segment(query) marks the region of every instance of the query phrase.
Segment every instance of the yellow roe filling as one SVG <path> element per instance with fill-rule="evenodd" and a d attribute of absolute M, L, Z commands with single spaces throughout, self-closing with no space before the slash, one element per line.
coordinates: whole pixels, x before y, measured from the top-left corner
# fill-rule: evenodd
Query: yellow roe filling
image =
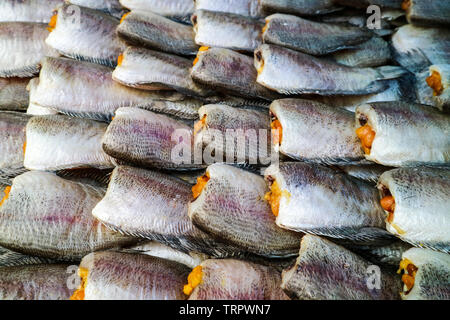
<path fill-rule="evenodd" d="M 285 190 L 281 190 L 281 189 L 277 181 L 276 180 L 271 184 L 270 189 L 270 191 L 266 193 L 264 198 L 268 201 L 271 207 L 272 213 L 277 217 L 279 213 L 280 202 L 283 195 L 284 196 L 288 198 L 290 197 L 290 193 L 289 192 Z"/>
<path fill-rule="evenodd" d="M 370 152 L 374 138 L 375 138 L 375 131 L 373 131 L 370 125 L 366 124 L 365 125 L 361 127 L 356 130 L 356 133 L 361 142 L 365 154 L 370 154 Z"/>
<path fill-rule="evenodd" d="M 277 119 L 271 122 L 271 129 L 274 130 L 279 130 L 274 132 L 273 133 L 273 144 L 277 145 L 281 145 L 282 137 L 282 129 L 281 122 Z"/>
<path fill-rule="evenodd" d="M 73 294 L 70 298 L 70 300 L 84 300 L 85 296 L 85 289 L 87 284 L 88 270 L 89 269 L 83 268 L 79 268 L 78 273 L 81 279 L 81 283 L 80 286 Z"/>
<path fill-rule="evenodd" d="M 444 89 L 442 85 L 442 81 L 441 76 L 437 71 L 432 71 L 432 74 L 428 77 L 426 79 L 427 84 L 433 89 L 433 94 L 434 96 L 438 96 L 442 93 Z"/>
<path fill-rule="evenodd" d="M 199 59 L 199 56 L 200 52 L 205 51 L 206 51 L 210 48 L 206 46 L 201 46 L 198 51 L 197 55 L 193 62 L 193 66 L 195 66 Z"/>
<path fill-rule="evenodd" d="M 11 189 L 10 185 L 9 187 L 8 185 L 4 190 L 4 194 L 5 194 L 1 201 L 0 202 L 0 206 L 8 199 Z"/>
<path fill-rule="evenodd" d="M 391 224 L 393 220 L 393 216 L 395 208 L 395 200 L 392 195 L 388 195 L 384 197 L 380 200 L 381 207 L 385 210 L 388 211 L 388 216 L 387 221 Z"/>
<path fill-rule="evenodd" d="M 194 135 L 195 135 L 205 126 L 206 122 L 206 115 L 204 115 L 201 119 L 194 124 Z"/>
<path fill-rule="evenodd" d="M 121 24 L 123 22 L 127 15 L 128 15 L 132 12 L 127 12 L 129 13 L 126 13 L 122 16 L 119 24 Z"/>
<path fill-rule="evenodd" d="M 202 270 L 202 266 L 196 266 L 189 275 L 188 278 L 188 284 L 185 285 L 183 289 L 184 294 L 189 295 L 190 295 L 195 287 L 202 283 L 202 278 L 203 274 Z"/>
<path fill-rule="evenodd" d="M 197 183 L 192 187 L 192 191 L 194 199 L 195 199 L 199 196 L 203 189 L 206 185 L 210 178 L 208 173 L 205 173 L 205 174 L 197 178 Z"/>
<path fill-rule="evenodd" d="M 406 293 L 410 293 L 408 292 L 413 288 L 415 280 L 416 272 L 417 274 L 418 269 L 410 260 L 405 258 L 400 262 L 400 266 L 398 272 L 399 273 L 403 272 L 404 270 L 404 274 L 402 276 L 402 280 L 405 285 L 407 289 Z"/>
<path fill-rule="evenodd" d="M 57 14 L 58 13 L 54 14 L 51 18 L 49 23 L 47 29 L 49 32 L 52 32 L 56 26 L 57 20 Z"/>

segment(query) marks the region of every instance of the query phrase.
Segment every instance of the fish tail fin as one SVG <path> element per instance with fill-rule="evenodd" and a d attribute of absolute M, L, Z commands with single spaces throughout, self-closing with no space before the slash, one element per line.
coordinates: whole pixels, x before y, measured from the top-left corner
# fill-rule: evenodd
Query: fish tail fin
<path fill-rule="evenodd" d="M 375 69 L 379 72 L 379 76 L 377 80 L 382 80 L 393 79 L 398 78 L 407 73 L 407 72 L 404 68 L 397 66 L 382 66 Z"/>

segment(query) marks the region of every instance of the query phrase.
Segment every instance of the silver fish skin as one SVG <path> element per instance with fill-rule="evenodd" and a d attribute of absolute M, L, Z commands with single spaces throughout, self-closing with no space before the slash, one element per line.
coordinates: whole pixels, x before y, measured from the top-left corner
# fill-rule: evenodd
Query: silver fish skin
<path fill-rule="evenodd" d="M 344 172 L 348 175 L 353 177 L 370 183 L 376 185 L 378 182 L 380 176 L 385 172 L 394 168 L 388 167 L 376 164 L 371 163 L 369 164 L 345 165 L 338 166 L 338 168 Z"/>
<path fill-rule="evenodd" d="M 16 21 L 25 22 L 48 23 L 52 16 L 52 12 L 65 2 L 63 0 L 3 0 L 0 4 L 0 22 L 7 22 Z"/>
<path fill-rule="evenodd" d="M 217 47 L 226 48 L 239 51 L 245 51 L 252 52 L 262 43 L 261 30 L 263 26 L 263 22 L 252 18 L 231 13 L 217 12 L 202 10 L 196 10 L 191 19 L 193 23 L 193 28 L 195 32 L 195 41 L 198 45 L 210 47 Z"/>
<path fill-rule="evenodd" d="M 0 267 L 0 300 L 68 300 L 72 292 L 67 285 L 67 280 L 70 275 L 67 271 L 69 265 L 57 264 L 39 264 L 37 265 L 16 266 L 8 267 Z"/>
<path fill-rule="evenodd" d="M 450 238 L 447 231 L 450 227 L 450 205 L 448 201 L 450 194 L 450 170 L 421 167 L 416 168 L 400 168 L 388 171 L 382 174 L 379 180 L 378 187 L 382 199 L 385 196 L 390 195 L 394 198 L 395 204 L 394 210 L 388 218 L 386 222 L 386 229 L 391 233 L 403 240 L 410 243 L 415 246 L 428 248 L 445 252 L 450 254 Z"/>
<path fill-rule="evenodd" d="M 336 107 L 341 107 L 351 112 L 355 112 L 357 106 L 362 104 L 376 102 L 399 101 L 405 101 L 418 102 L 414 87 L 412 89 L 410 84 L 415 82 L 414 75 L 406 75 L 399 78 L 386 81 L 387 89 L 381 92 L 373 94 L 349 96 L 310 96 L 309 99 Z"/>
<path fill-rule="evenodd" d="M 210 259 L 200 263 L 202 280 L 199 285 L 195 287 L 189 297 L 189 300 L 290 300 L 280 288 L 281 278 L 280 273 L 273 268 L 250 262 L 231 259 Z"/>
<path fill-rule="evenodd" d="M 262 176 L 224 164 L 217 163 L 210 165 L 205 172 L 209 179 L 198 197 L 189 204 L 189 217 L 195 225 L 209 233 L 217 236 L 225 242 L 233 244 L 255 254 L 268 257 L 285 257 L 294 256 L 298 250 L 299 241 L 302 235 L 294 232 L 282 229 L 275 225 L 275 218 L 271 211 L 269 203 L 263 197 L 269 190 Z"/>
<path fill-rule="evenodd" d="M 28 83 L 27 88 L 26 86 L 27 94 L 29 97 L 27 100 L 28 108 L 26 109 L 26 113 L 32 115 L 43 115 L 58 114 L 58 112 L 54 109 L 40 106 L 30 101 L 34 101 L 37 88 L 39 84 L 39 79 L 37 76 L 36 78 L 32 78 Z"/>
<path fill-rule="evenodd" d="M 403 8 L 406 12 L 406 17 L 408 22 L 416 26 L 423 26 L 427 27 L 432 26 L 437 26 L 448 27 L 450 24 L 450 3 L 447 1 L 438 1 L 416 0 L 409 0 L 404 2 Z"/>
<path fill-rule="evenodd" d="M 191 185 L 177 178 L 159 172 L 125 166 L 118 166 L 113 171 L 106 195 L 93 209 L 92 214 L 109 228 L 119 232 L 137 237 L 158 241 L 185 252 L 196 251 L 215 256 L 231 256 L 235 248 L 215 241 L 213 237 L 194 226 L 187 215 L 189 202 L 192 198 Z"/>
<path fill-rule="evenodd" d="M 87 119 L 74 118 L 63 115 L 45 115 L 43 116 L 35 116 L 30 119 L 26 127 L 26 144 L 24 160 L 24 165 L 27 169 L 34 170 L 45 170 L 50 171 L 55 170 L 92 167 L 102 169 L 113 167 L 113 159 L 103 152 L 101 140 L 105 132 L 108 124 Z"/>
<path fill-rule="evenodd" d="M 414 276 L 414 283 L 410 291 L 405 284 L 401 293 L 400 294 L 403 300 L 450 300 L 450 257 L 448 254 L 437 252 L 428 249 L 412 248 L 402 254 L 403 261 L 412 263 L 417 269 Z"/>
<path fill-rule="evenodd" d="M 401 287 L 401 283 L 395 273 L 386 271 L 346 249 L 326 239 L 312 235 L 305 235 L 302 240 L 300 246 L 299 256 L 294 266 L 283 271 L 281 288 L 290 296 L 302 300 L 398 300 Z M 368 274 L 374 273 L 371 269 L 380 272 L 380 288 L 370 288 L 371 283 Z"/>
<path fill-rule="evenodd" d="M 194 40 L 195 35 L 191 26 L 176 22 L 152 12 L 138 11 L 132 11 L 122 18 L 117 30 L 118 35 L 127 42 L 134 45 L 147 47 L 159 51 L 181 55 L 193 55 L 197 52 L 198 46 Z"/>
<path fill-rule="evenodd" d="M 41 59 L 45 56 L 55 57 L 59 55 L 54 49 L 48 46 L 44 41 L 50 32 L 46 29 L 46 24 L 26 22 L 0 22 L 0 78 L 19 77 L 24 78 L 31 77 L 39 72 L 39 64 Z"/>
<path fill-rule="evenodd" d="M 288 95 L 299 94 L 342 95 L 360 95 L 380 92 L 386 89 L 387 85 L 385 80 L 398 78 L 406 72 L 401 67 L 393 66 L 384 66 L 377 68 L 353 68 L 338 64 L 328 60 L 314 57 L 303 53 L 273 45 L 263 44 L 255 52 L 254 65 L 258 72 L 256 82 L 279 93 Z"/>
<path fill-rule="evenodd" d="M 44 264 L 48 264 L 56 262 L 51 259 L 33 256 L 26 255 L 1 247 L 0 248 L 0 270 L 3 267 L 21 266 L 25 265 Z M 2 185 L 0 182 L 0 190 L 3 190 Z"/>
<path fill-rule="evenodd" d="M 432 101 L 433 105 L 440 109 L 442 111 L 448 112 L 450 109 L 450 64 L 442 64 L 438 65 L 431 65 L 429 68 L 429 76 L 436 74 L 439 76 L 439 80 L 436 82 L 437 86 L 430 85 L 429 83 L 431 79 L 428 78 L 424 80 L 430 88 L 433 88 L 431 96 Z M 420 81 L 421 79 L 417 79 Z"/>
<path fill-rule="evenodd" d="M 375 67 L 385 65 L 389 63 L 391 59 L 391 54 L 388 42 L 382 38 L 374 35 L 370 40 L 357 45 L 353 48 L 333 53 L 330 57 L 335 62 L 351 67 Z"/>
<path fill-rule="evenodd" d="M 397 167 L 418 165 L 416 164 L 446 165 L 450 160 L 450 115 L 445 114 L 434 108 L 423 105 L 400 101 L 393 102 L 377 102 L 360 105 L 356 108 L 355 117 L 357 128 L 368 124 L 375 133 L 369 153 L 365 154 L 366 159 L 382 165 Z"/>
<path fill-rule="evenodd" d="M 430 75 L 429 68 L 426 68 L 420 72 L 415 73 L 414 78 L 414 88 L 417 98 L 417 102 L 424 105 L 427 105 L 439 108 L 438 100 L 435 95 L 433 88 L 428 85 L 426 80 Z"/>
<path fill-rule="evenodd" d="M 183 293 L 183 286 L 185 278 L 189 271 L 187 267 L 179 263 L 151 256 L 139 254 L 105 251 L 103 252 L 94 252 L 84 257 L 80 264 L 80 269 L 85 269 L 88 273 L 86 279 L 86 286 L 84 290 L 84 300 L 183 300 L 187 298 Z"/>
<path fill-rule="evenodd" d="M 397 29 L 391 38 L 391 42 L 393 50 L 393 58 L 403 67 L 414 73 L 419 72 L 429 65 L 436 64 L 447 64 L 450 60 L 450 30 L 447 28 L 430 28 L 418 27 L 408 24 Z"/>
<path fill-rule="evenodd" d="M 272 100 L 280 96 L 276 93 L 264 87 L 256 82 L 257 73 L 253 65 L 252 58 L 243 54 L 228 49 L 220 48 L 210 48 L 198 52 L 197 56 L 198 60 L 194 60 L 194 65 L 191 70 L 191 76 L 194 81 L 216 88 L 225 92 L 245 97 Z"/>
<path fill-rule="evenodd" d="M 212 96 L 204 98 L 206 104 L 222 104 L 234 107 L 238 107 L 242 108 L 251 107 L 266 109 L 268 109 L 271 101 L 262 99 L 252 98 L 248 98 L 236 96 L 219 94 Z"/>
<path fill-rule="evenodd" d="M 398 239 L 397 241 L 387 244 L 379 246 L 348 246 L 347 249 L 359 255 L 365 259 L 374 263 L 378 265 L 382 265 L 387 267 L 398 269 L 399 263 L 401 262 L 403 253 L 413 247 L 409 244 Z"/>
<path fill-rule="evenodd" d="M 217 12 L 224 12 L 242 15 L 255 18 L 259 18 L 265 16 L 265 14 L 262 10 L 260 0 L 194 0 L 195 10 L 207 10 Z"/>
<path fill-rule="evenodd" d="M 164 115 L 157 114 L 153 112 L 135 108 L 119 108 L 114 118 L 108 127 L 102 141 L 103 148 L 107 154 L 117 159 L 138 165 L 166 169 L 182 170 L 191 169 L 197 169 L 205 167 L 201 164 L 194 163 L 192 128 L 181 122 L 175 120 Z M 181 155 L 177 154 L 182 150 L 186 152 Z"/>
<path fill-rule="evenodd" d="M 272 118 L 278 120 L 281 125 L 281 142 L 275 144 L 275 149 L 291 158 L 304 161 L 330 164 L 347 163 L 357 163 L 364 159 L 364 155 L 361 149 L 359 140 L 355 132 L 354 117 L 353 113 L 342 108 L 337 108 L 313 101 L 302 99 L 282 99 L 273 101 L 270 107 Z"/>
<path fill-rule="evenodd" d="M 128 0 L 120 0 L 121 5 L 133 11 L 148 11 L 153 12 L 171 19 L 185 23 L 190 23 L 190 19 L 191 15 L 194 11 L 194 0 Z"/>
<path fill-rule="evenodd" d="M 56 27 L 50 27 L 51 32 L 45 41 L 47 45 L 58 51 L 63 55 L 74 59 L 96 63 L 114 67 L 117 62 L 117 58 L 126 47 L 125 43 L 118 38 L 116 32 L 119 22 L 116 18 L 93 9 L 76 6 L 67 3 L 58 9 L 56 19 Z M 76 20 L 73 15 L 77 15 Z"/>
<path fill-rule="evenodd" d="M 360 180 L 350 177 L 343 173 L 320 165 L 297 162 L 284 162 L 277 165 L 272 165 L 265 170 L 264 177 L 270 183 L 276 181 L 281 191 L 280 202 L 276 224 L 280 227 L 299 232 L 309 233 L 341 239 L 346 239 L 356 242 L 374 242 L 392 237 L 385 230 L 384 213 L 379 203 L 378 193 L 375 187 Z"/>
<path fill-rule="evenodd" d="M 148 241 L 141 244 L 123 250 L 161 258 L 180 263 L 190 268 L 193 268 L 200 264 L 203 261 L 210 258 L 208 255 L 201 253 L 192 251 L 187 253 L 174 249 L 171 247 L 156 241 Z"/>
<path fill-rule="evenodd" d="M 112 75 L 113 80 L 125 85 L 142 89 L 151 90 L 157 90 L 174 89 L 184 94 L 195 96 L 205 96 L 212 95 L 214 91 L 201 86 L 193 81 L 190 76 L 190 70 L 192 66 L 192 60 L 183 57 L 147 49 L 129 46 L 124 52 L 122 61 L 115 69 Z"/>
<path fill-rule="evenodd" d="M 267 112 L 260 110 L 237 108 L 225 105 L 214 104 L 203 105 L 199 110 L 199 119 L 194 130 L 194 145 L 202 150 L 206 148 L 210 151 L 214 150 L 214 157 L 222 155 L 223 161 L 231 163 L 247 161 L 252 164 L 265 163 L 271 155 L 270 142 L 271 137 L 270 130 L 270 118 Z M 243 134 L 243 141 L 239 140 L 239 134 Z"/>
<path fill-rule="evenodd" d="M 71 4 L 72 4 L 101 11 L 117 18 L 120 18 L 128 11 L 121 5 L 119 0 L 69 0 Z"/>
<path fill-rule="evenodd" d="M 329 13 L 340 10 L 342 7 L 335 5 L 334 0 L 259 0 L 263 10 L 271 12 L 276 12 L 293 14 L 303 16 L 308 16 L 321 15 Z"/>
<path fill-rule="evenodd" d="M 23 113 L 8 111 L 1 111 L 0 116 L 0 181 L 5 182 L 14 177 L 26 171 L 26 170 L 23 166 L 24 155 L 23 148 L 25 141 L 25 128 L 30 118 L 31 117 Z"/>
<path fill-rule="evenodd" d="M 369 40 L 372 36 L 371 32 L 367 30 L 351 26 L 346 26 L 342 25 L 317 22 L 286 14 L 281 14 L 277 13 L 266 17 L 266 24 L 263 29 L 262 38 L 265 43 L 278 45 L 309 54 L 319 56 L 354 47 L 356 45 Z"/>
<path fill-rule="evenodd" d="M 403 0 L 333 0 L 334 3 L 341 5 L 348 6 L 356 8 L 361 8 L 365 9 L 369 6 L 372 5 L 376 5 L 382 8 L 389 8 L 400 9 L 402 5 Z"/>
<path fill-rule="evenodd" d="M 61 260 L 74 261 L 93 251 L 128 245 L 136 243 L 134 238 L 126 236 L 110 231 L 91 215 L 92 210 L 104 195 L 105 191 L 104 187 L 95 187 L 90 184 L 84 184 L 63 179 L 50 172 L 31 171 L 14 178 L 9 195 L 0 207 L 0 245 L 11 250 L 26 254 Z"/>
<path fill-rule="evenodd" d="M 29 95 L 27 90 L 27 86 L 30 79 L 28 78 L 0 78 L 0 110 L 13 111 L 25 111 L 28 105 Z"/>
<path fill-rule="evenodd" d="M 109 121 L 119 107 L 138 107 L 170 114 L 182 118 L 195 119 L 203 102 L 185 96 L 179 93 L 170 91 L 146 91 L 124 86 L 112 80 L 113 69 L 106 66 L 64 58 L 47 58 L 42 61 L 42 67 L 36 92 L 30 98 L 30 102 L 40 106 L 50 108 L 69 115 L 103 121 Z"/>

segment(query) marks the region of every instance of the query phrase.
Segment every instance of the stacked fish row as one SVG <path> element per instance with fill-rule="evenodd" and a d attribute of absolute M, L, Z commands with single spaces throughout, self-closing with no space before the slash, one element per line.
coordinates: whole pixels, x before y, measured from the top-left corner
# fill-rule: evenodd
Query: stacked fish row
<path fill-rule="evenodd" d="M 402 0 L 320 0 L 316 1 L 256 0 L 69 0 L 4 0 L 0 5 L 0 190 L 5 190 L 0 205 L 0 299 L 323 299 L 450 299 L 450 118 L 449 114 L 450 6 L 444 1 Z M 270 132 L 255 142 L 244 133 L 244 146 L 225 134 L 229 129 L 244 132 Z M 375 28 L 369 27 L 364 12 L 371 4 L 381 9 Z M 261 148 L 280 155 L 279 161 L 270 165 L 254 156 Z M 189 152 L 180 162 L 173 152 L 181 149 L 211 154 L 214 164 Z M 68 269 L 75 262 L 78 268 L 74 287 L 67 287 Z M 216 140 L 218 131 L 227 139 Z"/>

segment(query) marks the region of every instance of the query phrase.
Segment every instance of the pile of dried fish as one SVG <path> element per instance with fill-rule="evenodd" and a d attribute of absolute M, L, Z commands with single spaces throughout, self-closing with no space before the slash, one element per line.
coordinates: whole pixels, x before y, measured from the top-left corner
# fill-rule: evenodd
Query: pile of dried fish
<path fill-rule="evenodd" d="M 2 0 L 0 10 L 0 299 L 192 299 L 271 299 L 355 299 L 374 300 L 417 299 L 450 300 L 450 5 L 449 1 L 394 0 Z"/>

